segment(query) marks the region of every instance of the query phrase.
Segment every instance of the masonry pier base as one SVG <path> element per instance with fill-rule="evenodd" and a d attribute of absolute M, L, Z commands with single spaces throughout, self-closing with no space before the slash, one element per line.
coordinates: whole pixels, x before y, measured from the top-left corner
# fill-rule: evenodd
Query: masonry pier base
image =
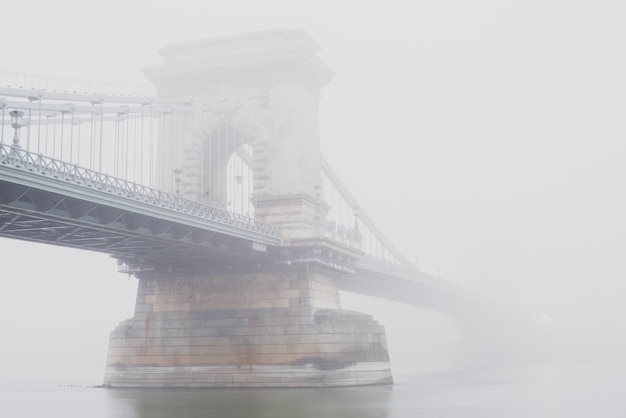
<path fill-rule="evenodd" d="M 339 294 L 332 278 L 322 272 L 293 267 L 280 271 L 228 272 L 171 277 L 153 275 L 139 278 L 137 301 L 134 316 L 120 324 L 111 334 L 104 385 L 114 387 L 192 388 L 211 387 L 311 387 L 392 384 L 392 380 L 384 328 L 368 315 L 339 309 Z"/>

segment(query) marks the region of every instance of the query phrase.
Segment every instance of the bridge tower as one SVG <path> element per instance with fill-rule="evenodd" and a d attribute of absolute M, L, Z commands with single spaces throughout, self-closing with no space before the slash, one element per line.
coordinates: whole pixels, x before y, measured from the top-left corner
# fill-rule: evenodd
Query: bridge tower
<path fill-rule="evenodd" d="M 281 227 L 283 244 L 279 247 L 253 246 L 253 250 L 265 254 L 251 262 L 229 258 L 198 271 L 181 266 L 165 271 L 136 273 L 139 281 L 135 315 L 111 332 L 105 384 L 118 387 L 299 387 L 383 384 L 392 382 L 384 328 L 368 315 L 341 310 L 336 278 L 353 272 L 354 262 L 362 255 L 357 231 L 340 238 L 322 227 L 330 206 L 322 198 L 322 170 L 318 126 L 319 91 L 332 77 L 332 71 L 314 54 L 320 47 L 302 30 L 278 30 L 171 45 L 160 51 L 164 64 L 144 69 L 146 76 L 156 87 L 161 98 L 186 99 L 190 112 L 172 112 L 160 121 L 155 180 L 159 188 L 203 203 L 232 210 L 231 167 L 235 159 L 249 170 L 250 180 L 237 178 L 236 184 L 250 183 L 249 189 L 237 188 L 236 193 L 250 193 L 250 206 L 238 206 L 246 214 Z"/>

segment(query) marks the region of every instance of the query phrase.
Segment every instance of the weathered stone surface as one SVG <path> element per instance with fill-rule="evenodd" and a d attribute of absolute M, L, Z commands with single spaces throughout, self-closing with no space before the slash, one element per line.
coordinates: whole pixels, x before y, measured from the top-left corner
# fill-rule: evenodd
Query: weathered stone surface
<path fill-rule="evenodd" d="M 336 386 L 351 386 L 357 384 L 387 384 L 392 383 L 386 362 L 376 363 L 356 363 L 335 369 L 324 369 L 311 364 L 301 365 L 271 366 L 236 366 L 232 365 L 218 366 L 200 366 L 190 367 L 172 366 L 150 367 L 129 367 L 109 371 L 110 380 L 125 379 L 127 387 L 174 387 L 178 388 L 227 387 L 313 387 Z M 146 385 L 145 378 L 146 373 L 152 377 Z"/>
<path fill-rule="evenodd" d="M 350 263 L 337 264 L 337 259 L 352 259 L 360 256 L 360 249 L 328 238 L 319 226 L 330 208 L 322 199 L 322 160 L 319 146 L 318 107 L 320 89 L 333 75 L 315 54 L 318 46 L 305 32 L 280 30 L 171 46 L 162 51 L 164 64 L 146 69 L 146 74 L 162 96 L 192 97 L 191 114 L 175 112 L 160 121 L 154 183 L 159 189 L 222 208 L 229 208 L 230 199 L 227 188 L 228 160 L 244 144 L 251 149 L 254 217 L 281 227 L 282 248 L 300 267 L 281 267 L 292 259 L 278 260 L 274 271 L 215 273 L 184 277 L 142 277 L 139 281 L 135 315 L 111 333 L 105 384 L 123 387 L 258 387 L 328 386 L 392 383 L 383 327 L 367 315 L 340 310 L 339 296 L 332 274 L 315 270 L 320 265 L 348 272 Z M 314 248 L 330 253 L 312 262 L 305 261 Z M 220 103 L 208 113 L 205 103 Z M 176 177 L 182 168 L 185 174 L 183 180 Z"/>
<path fill-rule="evenodd" d="M 240 274 L 219 274 L 206 277 L 164 278 L 143 278 L 139 280 L 136 315 L 125 321 L 111 333 L 105 384 L 118 387 L 265 387 L 326 386 L 381 384 L 392 382 L 384 329 L 368 315 L 340 310 L 338 293 L 331 278 L 317 272 L 291 271 L 276 273 Z"/>

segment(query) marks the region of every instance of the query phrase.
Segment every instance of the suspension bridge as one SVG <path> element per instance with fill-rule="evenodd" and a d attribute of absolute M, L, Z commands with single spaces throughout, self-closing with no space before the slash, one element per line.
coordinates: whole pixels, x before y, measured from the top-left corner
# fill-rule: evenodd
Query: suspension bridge
<path fill-rule="evenodd" d="M 236 387 L 333 386 L 392 382 L 384 329 L 370 316 L 340 310 L 339 289 L 404 302 L 460 317 L 475 311 L 479 304 L 465 289 L 417 270 L 385 237 L 321 154 L 317 124 L 318 90 L 332 78 L 332 72 L 315 54 L 319 46 L 303 31 L 278 30 L 167 46 L 162 52 L 164 64 L 143 70 L 157 91 L 136 90 L 125 95 L 107 85 L 7 74 L 0 90 L 0 236 L 107 253 L 118 260 L 119 271 L 137 276 L 139 284 L 135 315 L 111 333 L 105 385 L 128 387 Z"/>

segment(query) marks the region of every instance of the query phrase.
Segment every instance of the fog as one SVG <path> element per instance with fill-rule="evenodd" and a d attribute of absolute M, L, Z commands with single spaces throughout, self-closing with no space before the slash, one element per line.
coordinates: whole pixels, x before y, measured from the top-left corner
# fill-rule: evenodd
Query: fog
<path fill-rule="evenodd" d="M 626 350 L 625 296 L 626 204 L 626 106 L 625 3 L 621 1 L 425 1 L 413 2 L 262 1 L 200 2 L 113 1 L 109 2 L 62 1 L 13 2 L 3 8 L 2 26 L 5 36 L 0 70 L 88 80 L 146 84 L 140 69 L 161 63 L 156 50 L 174 43 L 277 28 L 304 29 L 321 45 L 320 56 L 336 74 L 320 94 L 321 149 L 349 189 L 388 238 L 422 270 L 468 288 L 495 305 L 516 312 L 534 326 L 552 361 L 618 361 Z M 117 274 L 115 260 L 102 255 L 1 239 L 0 313 L 4 321 L 0 349 L 0 379 L 8 381 L 44 380 L 101 383 L 109 331 L 132 314 L 136 279 Z M 344 293 L 343 307 L 369 313 L 386 326 L 393 370 L 397 374 L 441 366 L 450 367 L 462 361 L 463 342 L 457 320 L 420 308 Z"/>

